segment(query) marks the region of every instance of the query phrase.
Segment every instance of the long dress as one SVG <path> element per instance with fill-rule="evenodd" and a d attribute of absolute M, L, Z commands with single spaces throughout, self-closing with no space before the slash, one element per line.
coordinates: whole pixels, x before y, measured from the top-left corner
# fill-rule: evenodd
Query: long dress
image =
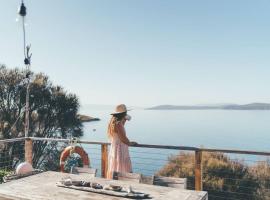
<path fill-rule="evenodd" d="M 112 179 L 113 177 L 113 172 L 123 172 L 127 173 L 132 172 L 132 167 L 130 158 L 129 154 L 128 145 L 127 145 L 120 140 L 120 137 L 119 137 L 117 132 L 112 134 L 111 143 L 109 154 L 109 164 L 108 169 L 107 178 Z M 119 131 L 123 130 L 123 134 L 125 134 L 124 127 L 121 123 L 120 123 L 116 125 L 117 127 L 117 129 L 115 130 Z"/>

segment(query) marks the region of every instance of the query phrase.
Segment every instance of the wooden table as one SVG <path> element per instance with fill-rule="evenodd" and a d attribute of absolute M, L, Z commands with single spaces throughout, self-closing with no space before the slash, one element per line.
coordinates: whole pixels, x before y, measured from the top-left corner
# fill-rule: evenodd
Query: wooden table
<path fill-rule="evenodd" d="M 116 197 L 94 193 L 87 192 L 58 187 L 56 185 L 57 182 L 61 181 L 61 179 L 69 176 L 74 180 L 81 180 L 99 183 L 103 185 L 111 184 L 120 185 L 124 187 L 131 185 L 134 190 L 137 191 L 149 194 L 153 199 L 174 200 L 207 200 L 207 192 L 200 192 L 188 190 L 165 187 L 135 183 L 127 181 L 109 180 L 101 178 L 90 178 L 85 175 L 80 175 L 68 174 L 57 172 L 52 172 L 51 171 L 16 180 L 0 185 L 0 199 L 3 200 L 71 200 L 113 200 L 126 199 L 124 198 Z"/>

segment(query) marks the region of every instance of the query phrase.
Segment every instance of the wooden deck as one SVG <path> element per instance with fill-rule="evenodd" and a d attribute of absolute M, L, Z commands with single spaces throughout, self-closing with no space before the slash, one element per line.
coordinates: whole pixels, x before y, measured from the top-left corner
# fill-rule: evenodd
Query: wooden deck
<path fill-rule="evenodd" d="M 136 183 L 125 181 L 113 180 L 109 180 L 101 178 L 92 178 L 85 175 L 80 175 L 68 174 L 56 172 L 45 172 L 40 174 L 17 180 L 4 184 L 0 185 L 0 199 L 13 200 L 64 200 L 62 199 L 69 200 L 118 200 L 123 198 L 119 197 L 115 197 L 94 193 L 81 191 L 58 187 L 56 185 L 57 182 L 61 181 L 61 179 L 66 177 L 70 177 L 74 180 L 81 180 L 100 183 L 100 184 L 105 185 L 111 184 L 120 185 L 124 187 L 132 186 L 133 190 L 149 194 L 152 199 L 173 200 L 207 200 L 207 192 L 203 192 L 180 189 L 165 187 Z"/>

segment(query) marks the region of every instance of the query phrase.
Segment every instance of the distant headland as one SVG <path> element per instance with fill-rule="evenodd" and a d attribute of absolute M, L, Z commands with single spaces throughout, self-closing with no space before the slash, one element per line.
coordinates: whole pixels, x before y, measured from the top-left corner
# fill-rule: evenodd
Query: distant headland
<path fill-rule="evenodd" d="M 83 122 L 89 122 L 96 121 L 100 121 L 100 119 L 99 118 L 95 118 L 90 116 L 78 114 L 77 116 L 80 121 Z"/>
<path fill-rule="evenodd" d="M 248 104 L 242 104 L 244 105 L 237 104 L 233 104 L 215 105 L 201 105 L 187 106 L 181 105 L 183 106 L 177 105 L 161 105 L 153 107 L 147 108 L 145 109 L 148 110 L 270 110 L 270 103 L 252 103 Z"/>

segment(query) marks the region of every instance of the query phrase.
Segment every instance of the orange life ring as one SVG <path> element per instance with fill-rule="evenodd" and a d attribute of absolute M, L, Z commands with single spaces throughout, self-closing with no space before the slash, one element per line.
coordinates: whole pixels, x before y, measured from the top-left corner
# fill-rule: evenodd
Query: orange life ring
<path fill-rule="evenodd" d="M 89 168 L 90 164 L 89 157 L 88 159 L 88 155 L 84 150 L 84 149 L 78 146 L 69 146 L 64 149 L 65 150 L 61 153 L 60 162 L 60 168 L 61 172 L 64 172 L 64 168 L 65 160 L 69 157 L 71 153 L 75 153 L 79 154 L 83 162 L 83 167 L 85 168 Z"/>

